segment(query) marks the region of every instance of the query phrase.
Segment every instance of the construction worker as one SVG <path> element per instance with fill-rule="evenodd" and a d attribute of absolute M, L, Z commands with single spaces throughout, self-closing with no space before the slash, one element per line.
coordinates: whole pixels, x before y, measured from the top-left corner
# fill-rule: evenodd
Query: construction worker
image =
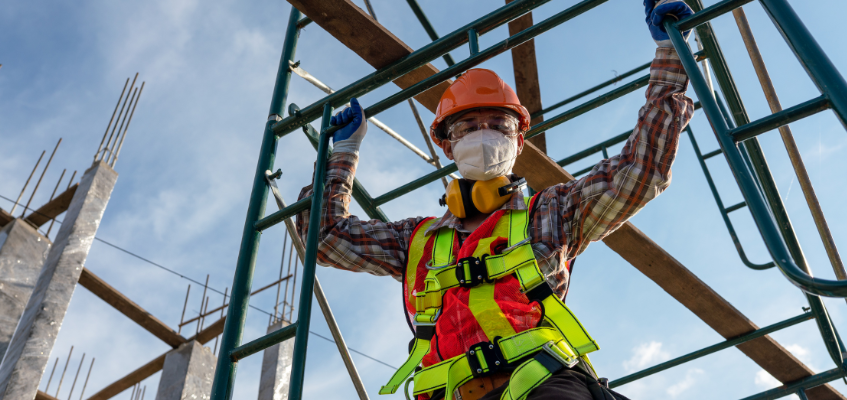
<path fill-rule="evenodd" d="M 491 70 L 471 69 L 453 82 L 441 98 L 429 135 L 455 163 L 464 179 L 451 181 L 442 200 L 449 210 L 440 218 L 411 218 L 396 222 L 363 221 L 348 212 L 359 147 L 367 130 L 366 118 L 357 99 L 331 119 L 331 124 L 345 126 L 334 133 L 334 151 L 328 163 L 318 251 L 319 264 L 346 270 L 391 276 L 403 283 L 403 303 L 414 338 L 408 359 L 379 393 L 395 393 L 414 374 L 413 392 L 420 399 L 548 399 L 589 400 L 626 399 L 609 388 L 596 374 L 586 354 L 600 348 L 564 304 L 575 257 L 585 250 L 589 243 L 605 238 L 669 186 L 680 133 L 693 115 L 693 103 L 685 94 L 688 78 L 660 23 L 664 17 L 685 18 L 693 13 L 683 1 L 644 0 L 650 34 L 658 44 L 644 106 L 639 110 L 637 124 L 620 154 L 598 163 L 584 178 L 544 189 L 528 199 L 520 189 L 522 179 L 512 174 L 512 166 L 524 147 L 524 134 L 530 127 L 530 114 L 520 103 L 514 91 Z M 305 238 L 309 211 L 297 215 L 298 233 Z M 303 189 L 300 199 L 312 194 L 311 186 Z"/>

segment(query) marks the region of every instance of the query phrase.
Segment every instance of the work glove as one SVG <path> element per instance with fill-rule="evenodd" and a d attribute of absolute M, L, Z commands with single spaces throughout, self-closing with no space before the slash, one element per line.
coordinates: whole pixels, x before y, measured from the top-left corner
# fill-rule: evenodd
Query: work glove
<path fill-rule="evenodd" d="M 680 20 L 694 14 L 693 10 L 682 0 L 644 0 L 643 3 L 645 7 L 646 21 L 652 37 L 659 47 L 673 47 L 669 37 L 662 23 L 665 18 L 669 17 Z M 692 30 L 683 31 L 683 37 L 687 40 Z"/>
<path fill-rule="evenodd" d="M 333 153 L 344 152 L 358 154 L 359 147 L 365 136 L 368 125 L 364 113 L 364 111 L 356 98 L 352 98 L 349 107 L 339 112 L 331 118 L 330 123 L 333 126 L 344 126 L 333 134 Z"/>

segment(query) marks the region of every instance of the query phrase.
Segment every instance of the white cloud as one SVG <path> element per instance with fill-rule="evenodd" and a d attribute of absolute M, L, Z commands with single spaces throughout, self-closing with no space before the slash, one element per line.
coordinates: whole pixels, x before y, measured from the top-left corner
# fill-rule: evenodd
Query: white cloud
<path fill-rule="evenodd" d="M 781 385 L 781 382 L 780 382 L 766 371 L 764 370 L 759 370 L 755 376 L 755 384 L 768 389 L 777 387 Z"/>
<path fill-rule="evenodd" d="M 673 385 L 669 387 L 666 391 L 671 397 L 676 397 L 684 392 L 690 388 L 697 383 L 697 378 L 706 373 L 702 370 L 697 368 L 687 370 L 685 378 Z"/>
<path fill-rule="evenodd" d="M 642 343 L 633 349 L 633 356 L 628 360 L 623 363 L 623 367 L 629 372 L 633 372 L 669 359 L 670 357 L 668 353 L 662 350 L 662 343 L 654 341 L 647 343 Z"/>

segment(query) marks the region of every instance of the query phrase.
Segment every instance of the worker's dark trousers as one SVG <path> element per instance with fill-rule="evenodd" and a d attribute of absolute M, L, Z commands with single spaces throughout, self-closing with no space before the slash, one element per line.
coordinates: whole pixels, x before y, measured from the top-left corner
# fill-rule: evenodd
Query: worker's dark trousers
<path fill-rule="evenodd" d="M 581 373 L 570 370 L 562 370 L 554 374 L 528 395 L 527 400 L 628 400 L 627 398 L 608 389 L 601 388 L 593 379 Z M 480 400 L 499 400 L 503 392 L 508 384 L 504 384 L 483 396 Z"/>

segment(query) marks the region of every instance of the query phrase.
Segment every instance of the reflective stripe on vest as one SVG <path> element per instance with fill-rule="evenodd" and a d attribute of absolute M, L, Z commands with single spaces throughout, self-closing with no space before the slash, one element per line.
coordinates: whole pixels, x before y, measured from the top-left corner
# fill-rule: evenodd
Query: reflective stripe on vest
<path fill-rule="evenodd" d="M 574 315 L 550 288 L 539 268 L 528 239 L 529 212 L 525 210 L 512 210 L 505 213 L 497 223 L 490 238 L 481 239 L 472 257 L 455 261 L 454 249 L 455 233 L 453 229 L 441 228 L 432 239 L 423 234 L 435 220 L 427 220 L 417 228 L 411 240 L 406 272 L 406 300 L 413 304 L 417 312 L 413 318 L 413 323 L 416 327 L 415 340 L 409 357 L 386 385 L 381 388 L 380 394 L 393 394 L 415 370 L 428 351 L 441 311 L 443 295 L 449 290 L 461 286 L 470 287 L 468 307 L 489 341 L 474 345 L 465 353 L 420 370 L 415 375 L 414 395 L 428 393 L 441 388 L 446 389 L 445 400 L 450 400 L 455 389 L 474 377 L 495 372 L 509 364 L 516 367 L 503 398 L 519 400 L 523 398 L 561 366 L 572 366 L 578 358 L 583 358 L 590 367 L 586 354 L 600 349 Z M 528 329 L 522 332 L 516 332 L 495 300 L 495 281 L 513 274 L 520 284 L 521 290 L 530 300 L 539 302 L 544 307 L 544 320 L 551 326 Z M 414 293 L 420 263 L 427 255 L 423 253 L 431 239 L 432 253 L 422 292 Z M 508 237 L 508 246 L 498 254 L 490 255 L 490 244 L 498 237 Z"/>

